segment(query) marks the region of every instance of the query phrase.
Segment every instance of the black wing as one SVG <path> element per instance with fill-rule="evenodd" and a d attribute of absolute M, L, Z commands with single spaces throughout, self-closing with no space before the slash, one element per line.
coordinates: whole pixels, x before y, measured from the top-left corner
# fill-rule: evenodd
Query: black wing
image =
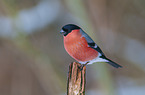
<path fill-rule="evenodd" d="M 106 62 L 109 64 L 117 68 L 122 68 L 122 66 L 118 64 L 107 58 L 106 57 L 102 51 L 99 47 L 100 46 L 96 46 L 98 45 L 86 34 L 83 30 L 80 30 L 80 32 L 82 35 L 82 36 L 86 38 L 89 48 L 90 47 L 97 51 L 101 54 L 102 54 L 100 57 L 100 58 L 108 60 L 110 62 Z"/>
<path fill-rule="evenodd" d="M 85 36 L 86 41 L 87 39 L 88 46 L 94 49 L 103 55 L 104 55 L 104 54 L 97 44 L 91 39 L 92 38 L 88 36 L 84 31 L 80 29 L 80 33 L 81 33 L 84 38 Z"/>

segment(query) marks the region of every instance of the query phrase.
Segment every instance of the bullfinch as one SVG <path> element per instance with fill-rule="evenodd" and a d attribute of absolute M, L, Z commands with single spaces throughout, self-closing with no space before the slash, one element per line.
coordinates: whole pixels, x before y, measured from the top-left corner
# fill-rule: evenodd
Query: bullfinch
<path fill-rule="evenodd" d="M 118 64 L 107 58 L 97 44 L 92 40 L 90 36 L 83 31 L 79 26 L 72 24 L 68 24 L 64 26 L 63 26 L 60 32 L 63 36 L 64 40 L 64 45 L 65 49 L 71 57 L 75 59 L 77 61 L 82 64 L 91 64 L 95 62 L 105 62 L 111 65 L 116 68 L 120 68 L 123 67 Z"/>

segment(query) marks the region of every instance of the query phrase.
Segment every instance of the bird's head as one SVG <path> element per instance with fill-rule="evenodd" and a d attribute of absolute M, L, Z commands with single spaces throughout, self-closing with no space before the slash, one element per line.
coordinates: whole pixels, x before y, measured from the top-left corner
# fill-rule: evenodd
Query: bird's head
<path fill-rule="evenodd" d="M 72 32 L 72 30 L 80 29 L 80 27 L 76 25 L 72 24 L 68 24 L 64 26 L 63 26 L 61 31 L 60 32 L 61 34 L 65 36 L 70 33 Z"/>

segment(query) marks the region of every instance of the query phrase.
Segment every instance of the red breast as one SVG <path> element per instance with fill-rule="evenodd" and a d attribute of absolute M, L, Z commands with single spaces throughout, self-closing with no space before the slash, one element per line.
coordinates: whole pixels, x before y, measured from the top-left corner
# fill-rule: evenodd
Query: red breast
<path fill-rule="evenodd" d="M 80 35 L 80 30 L 78 29 L 79 30 L 74 30 L 66 36 L 64 36 L 64 46 L 69 55 L 73 57 L 73 58 L 79 62 L 80 61 L 84 62 L 87 61 L 91 60 L 97 57 L 98 56 L 98 52 L 90 47 L 89 47 L 85 38 L 86 37 L 82 37 L 81 33 Z"/>

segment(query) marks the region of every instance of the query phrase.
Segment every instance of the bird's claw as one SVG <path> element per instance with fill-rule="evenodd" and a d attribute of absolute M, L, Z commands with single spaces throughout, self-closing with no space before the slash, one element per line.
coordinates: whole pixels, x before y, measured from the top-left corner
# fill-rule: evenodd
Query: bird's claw
<path fill-rule="evenodd" d="M 80 69 L 80 71 L 82 71 L 84 66 L 86 66 L 89 62 L 84 63 L 86 64 L 81 64 Z"/>

